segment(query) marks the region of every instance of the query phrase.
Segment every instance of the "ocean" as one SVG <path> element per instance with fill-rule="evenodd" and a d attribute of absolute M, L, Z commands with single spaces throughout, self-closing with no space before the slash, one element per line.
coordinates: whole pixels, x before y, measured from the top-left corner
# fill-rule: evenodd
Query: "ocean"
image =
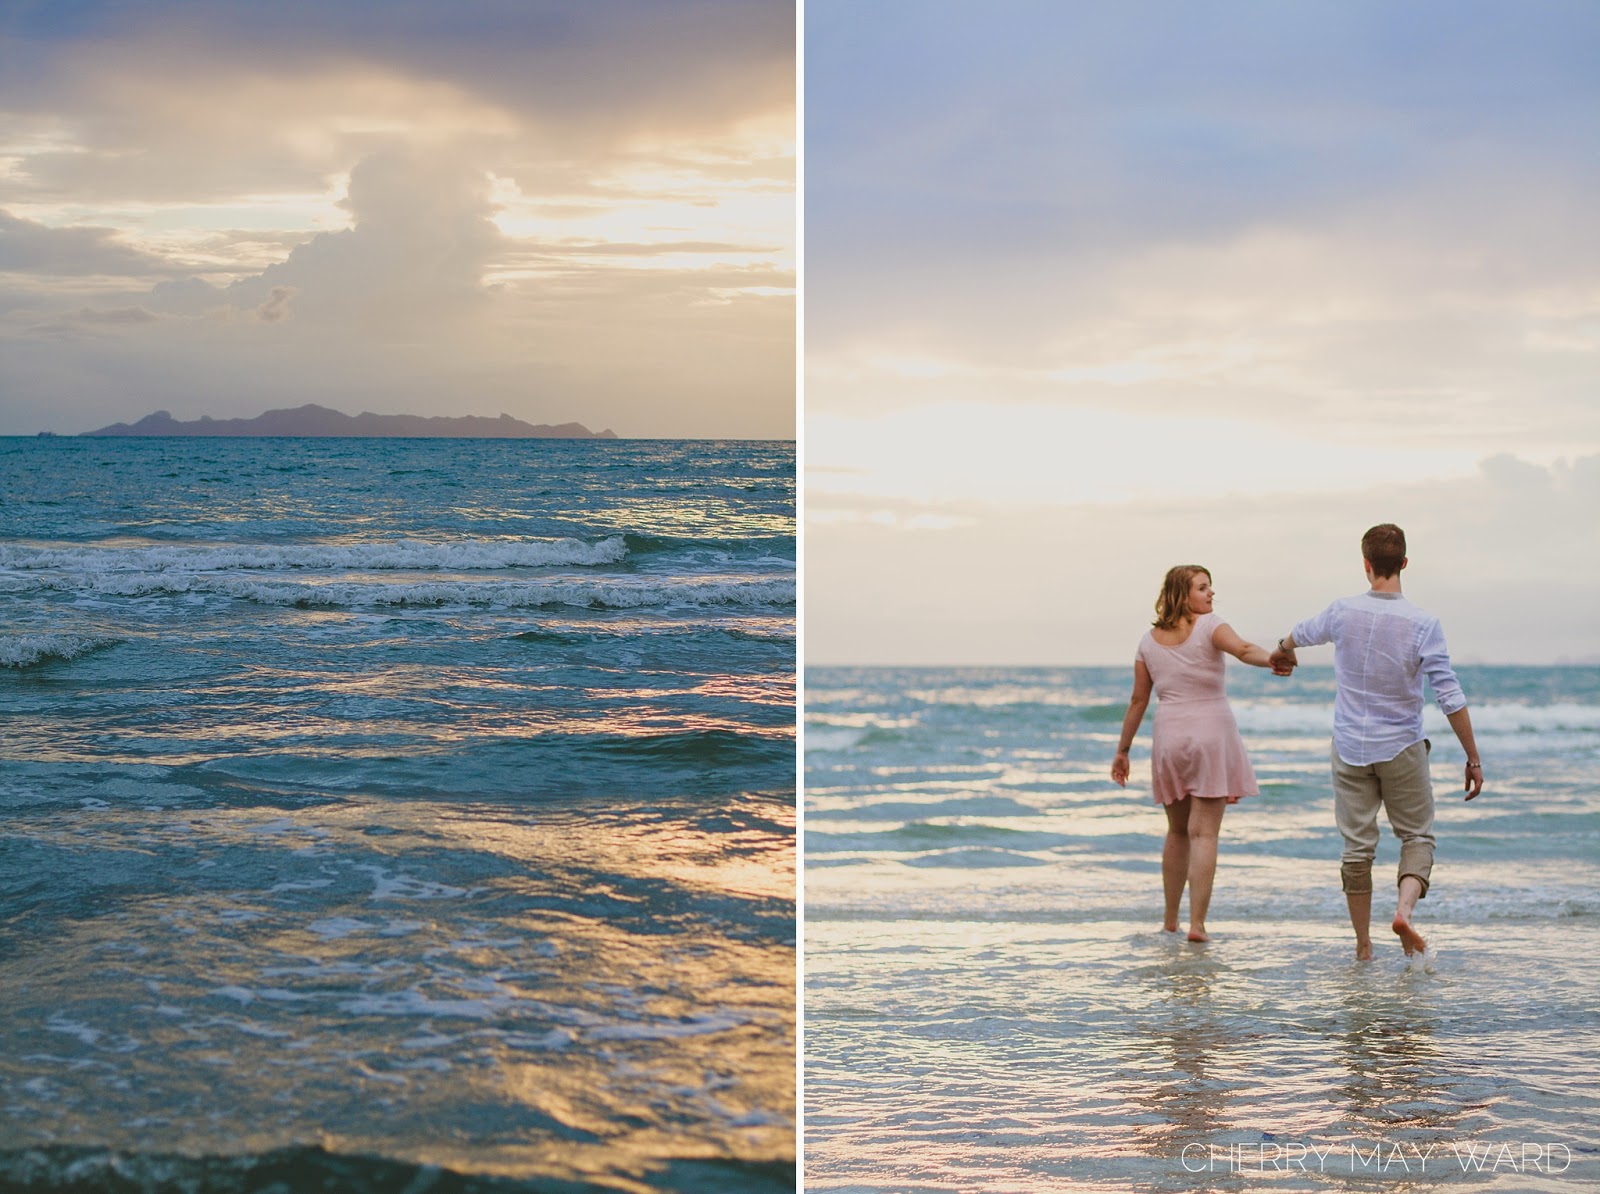
<path fill-rule="evenodd" d="M 795 456 L 792 443 L 542 440 L 0 438 L 0 1188 L 93 1190 L 779 1190 L 793 1187 L 795 1146 Z"/>
<path fill-rule="evenodd" d="M 1328 778 L 1332 667 L 1304 666 L 1286 680 L 1230 663 L 1228 690 L 1262 790 L 1226 811 L 1207 945 L 1162 932 L 1159 859 L 1165 820 L 1150 798 L 1148 720 L 1136 743 L 1127 791 L 1107 776 L 1131 685 L 1131 668 L 806 669 L 805 1169 L 812 1194 L 875 1191 L 1495 1190 L 1576 1192 L 1600 1186 L 1600 667 L 1460 667 L 1488 779 L 1476 801 L 1461 800 L 1464 757 L 1443 717 L 1429 704 L 1438 845 L 1432 888 L 1416 915 L 1431 950 L 1410 964 L 1390 932 L 1398 845 L 1385 826 L 1375 871 L 1374 962 L 1357 964 L 1342 894 Z"/>

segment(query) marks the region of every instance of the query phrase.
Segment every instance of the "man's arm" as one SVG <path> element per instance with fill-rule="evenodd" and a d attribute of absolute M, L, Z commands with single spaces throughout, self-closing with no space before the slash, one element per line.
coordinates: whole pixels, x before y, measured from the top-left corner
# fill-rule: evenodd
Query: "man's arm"
<path fill-rule="evenodd" d="M 1277 648 L 1270 657 L 1270 663 L 1275 674 L 1286 675 L 1297 665 L 1296 646 L 1321 645 L 1332 641 L 1332 625 L 1338 603 L 1334 602 L 1314 617 L 1295 624 L 1291 632 L 1278 641 Z"/>
<path fill-rule="evenodd" d="M 1482 791 L 1484 780 L 1483 771 L 1467 706 L 1462 706 L 1446 715 L 1452 729 L 1466 754 L 1465 785 L 1464 789 L 1467 793 L 1464 799 L 1470 801 Z"/>
<path fill-rule="evenodd" d="M 1421 667 L 1433 691 L 1436 703 L 1447 718 L 1466 755 L 1465 784 L 1466 800 L 1471 800 L 1481 792 L 1483 785 L 1483 772 L 1465 696 L 1451 665 L 1447 646 L 1439 623 L 1434 621 L 1426 627 L 1419 649 Z"/>

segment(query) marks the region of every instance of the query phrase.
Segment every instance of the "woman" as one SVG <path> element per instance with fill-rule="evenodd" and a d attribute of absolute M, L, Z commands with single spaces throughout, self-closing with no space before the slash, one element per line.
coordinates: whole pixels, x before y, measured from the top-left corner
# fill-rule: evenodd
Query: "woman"
<path fill-rule="evenodd" d="M 1271 667 L 1269 652 L 1243 640 L 1213 612 L 1212 576 L 1203 566 L 1189 565 L 1169 569 L 1156 604 L 1157 618 L 1136 651 L 1134 686 L 1111 771 L 1112 780 L 1125 788 L 1129 772 L 1129 749 L 1146 711 L 1153 688 L 1158 698 L 1150 755 L 1154 800 L 1165 807 L 1168 823 L 1162 862 L 1166 931 L 1177 932 L 1179 908 L 1185 881 L 1190 890 L 1189 942 L 1207 942 L 1205 923 L 1216 867 L 1218 834 L 1226 805 L 1259 790 L 1225 694 L 1224 651 L 1253 666 Z"/>

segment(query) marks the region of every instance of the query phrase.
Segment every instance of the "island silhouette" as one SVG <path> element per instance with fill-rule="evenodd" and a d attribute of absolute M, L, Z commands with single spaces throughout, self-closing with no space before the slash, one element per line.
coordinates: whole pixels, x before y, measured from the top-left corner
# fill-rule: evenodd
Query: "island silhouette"
<path fill-rule="evenodd" d="M 618 438 L 610 428 L 593 433 L 581 423 L 529 424 L 502 412 L 497 419 L 486 416 L 446 416 L 386 415 L 366 412 L 353 416 L 315 404 L 306 404 L 301 407 L 269 410 L 254 418 L 217 419 L 207 415 L 191 421 L 176 420 L 166 409 L 157 411 L 132 424 L 118 423 L 81 434 L 91 436 L 246 436 L 269 437 L 423 437 L 494 438 Z"/>

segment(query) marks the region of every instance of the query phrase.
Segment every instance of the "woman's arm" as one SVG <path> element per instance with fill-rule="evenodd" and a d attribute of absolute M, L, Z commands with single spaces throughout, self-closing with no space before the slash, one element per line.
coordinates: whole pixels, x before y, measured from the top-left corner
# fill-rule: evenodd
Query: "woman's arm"
<path fill-rule="evenodd" d="M 1218 649 L 1236 657 L 1245 664 L 1261 667 L 1271 667 L 1271 655 L 1266 649 L 1244 640 L 1226 623 L 1218 623 L 1212 632 L 1212 643 Z"/>
<path fill-rule="evenodd" d="M 1111 778 L 1120 786 L 1126 786 L 1130 765 L 1129 750 L 1147 709 L 1154 684 L 1148 670 L 1142 659 L 1137 659 L 1134 666 L 1134 688 L 1124 720 L 1119 740 L 1119 744 L 1111 769 Z"/>

